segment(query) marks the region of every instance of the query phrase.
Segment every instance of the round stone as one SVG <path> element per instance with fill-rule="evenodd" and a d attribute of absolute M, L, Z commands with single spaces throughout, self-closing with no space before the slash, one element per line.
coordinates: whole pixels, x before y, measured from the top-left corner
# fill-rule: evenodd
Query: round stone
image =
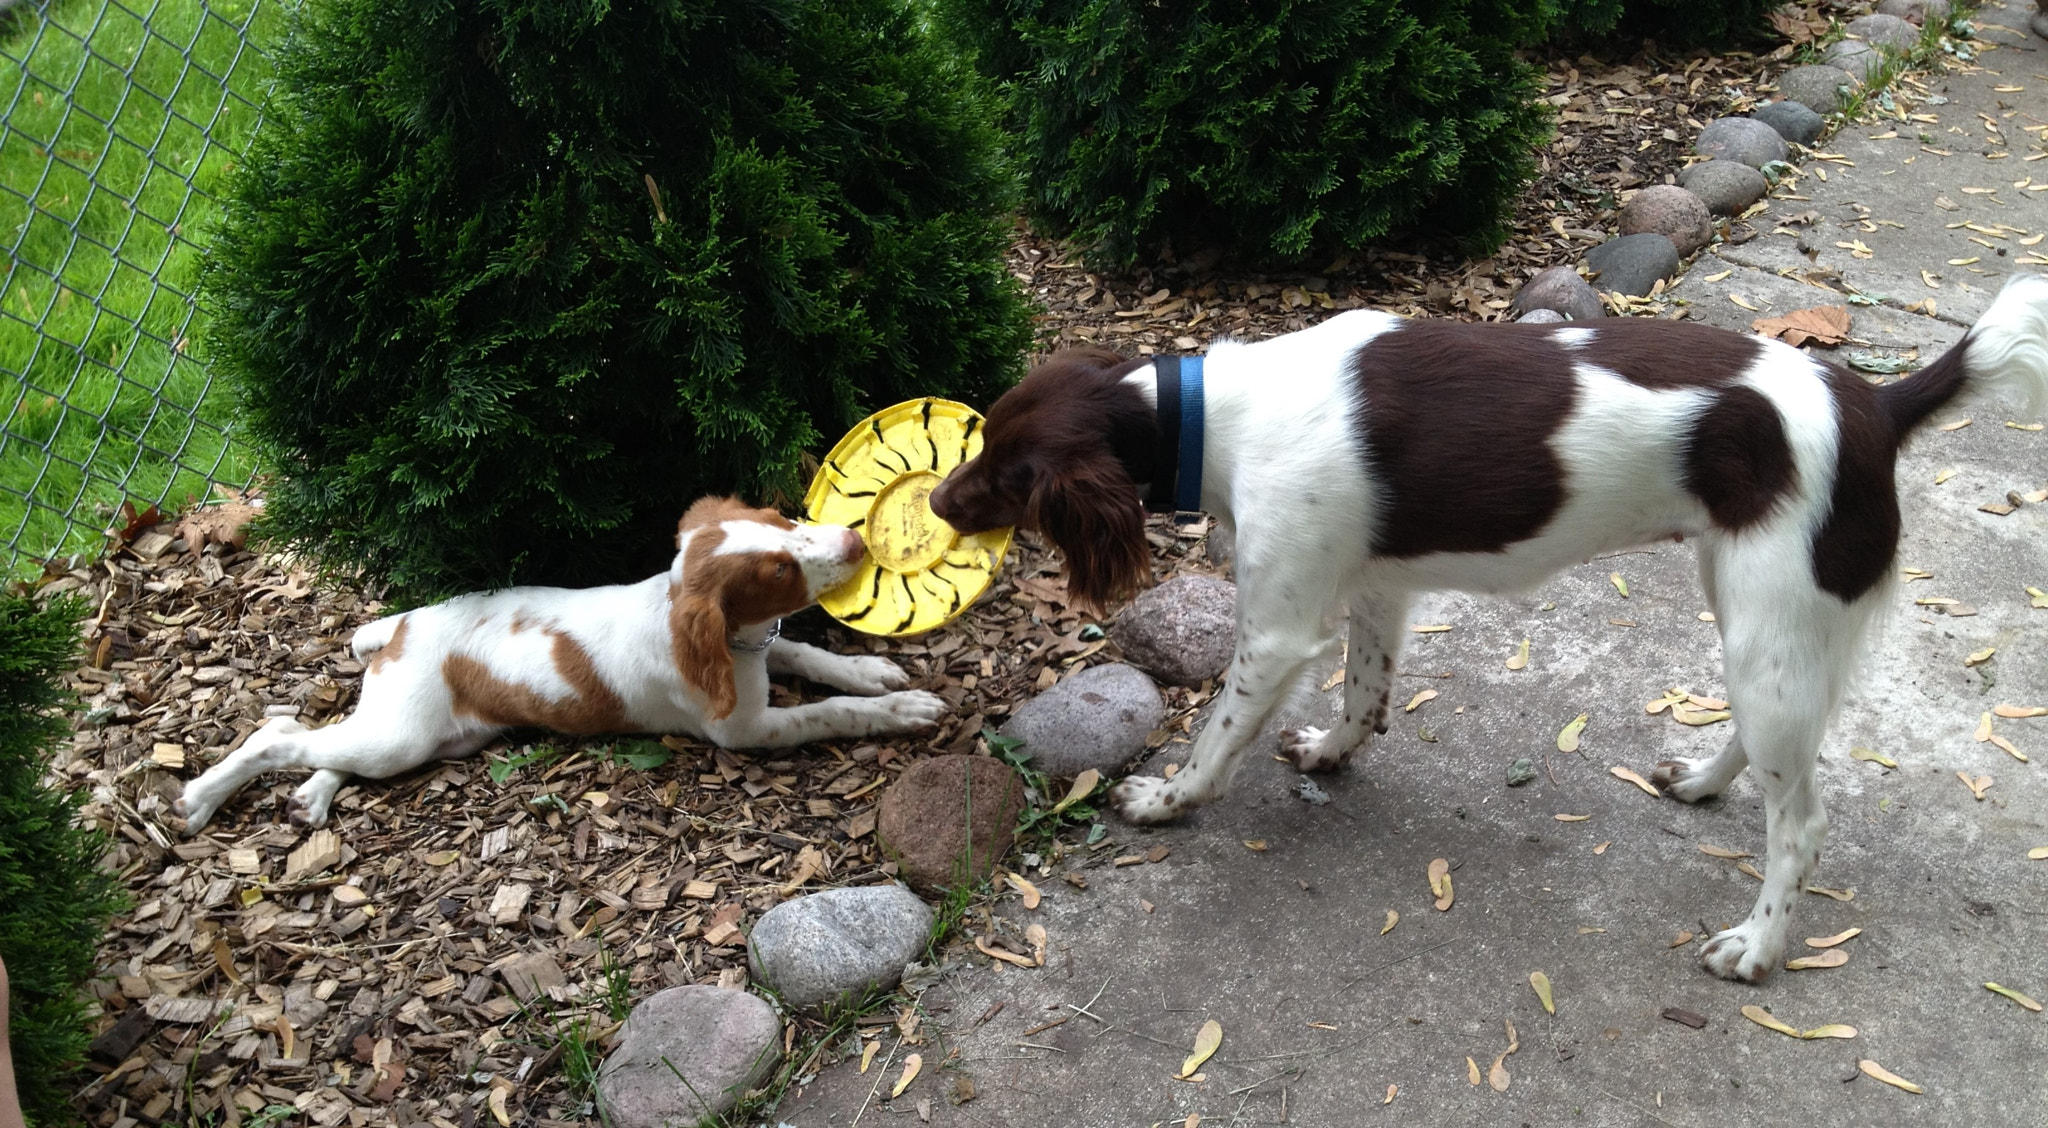
<path fill-rule="evenodd" d="M 1846 92 L 1858 84 L 1856 79 L 1833 66 L 1817 65 L 1806 65 L 1790 69 L 1778 78 L 1778 92 L 1782 98 L 1797 102 L 1822 115 L 1836 112 L 1841 108 Z"/>
<path fill-rule="evenodd" d="M 1217 577 L 1188 574 L 1178 576 L 1142 593 L 1116 617 L 1110 633 L 1127 660 L 1165 683 L 1197 688 L 1206 680 L 1220 676 L 1227 668 L 1234 649 L 1235 585 Z"/>
<path fill-rule="evenodd" d="M 1696 143 L 1696 152 L 1711 158 L 1731 160 L 1759 169 L 1770 162 L 1786 160 L 1788 153 L 1785 141 L 1774 129 L 1764 123 L 1748 117 L 1723 117 L 1708 123 L 1702 131 Z"/>
<path fill-rule="evenodd" d="M 1864 82 L 1870 81 L 1883 66 L 1884 58 L 1876 48 L 1866 41 L 1854 39 L 1844 39 L 1831 44 L 1823 53 L 1821 61 Z"/>
<path fill-rule="evenodd" d="M 1737 215 L 1764 196 L 1768 189 L 1768 181 L 1758 170 L 1737 162 L 1722 160 L 1711 160 L 1689 166 L 1678 174 L 1679 183 L 1699 198 L 1713 215 Z"/>
<path fill-rule="evenodd" d="M 911 766 L 885 792 L 879 806 L 876 833 L 884 856 L 898 865 L 899 876 L 917 890 L 936 893 L 957 885 L 975 883 L 988 876 L 1010 848 L 1017 817 L 1025 805 L 1024 790 L 1013 768 L 993 757 L 953 755 L 930 758 Z"/>
<path fill-rule="evenodd" d="M 1623 236 L 1653 232 L 1669 237 L 1681 257 L 1691 255 L 1711 241 L 1713 230 L 1712 220 L 1706 205 L 1696 196 L 1684 188 L 1672 185 L 1653 185 L 1640 190 L 1622 207 L 1619 217 L 1619 230 Z"/>
<path fill-rule="evenodd" d="M 600 1069 L 596 1095 L 612 1128 L 667 1128 L 679 1124 L 694 1124 L 729 1111 L 748 1091 L 766 1081 L 781 1058 L 782 1025 L 769 1003 L 745 991 L 697 984 L 661 990 L 635 1007 L 620 1031 L 615 1047 Z"/>
<path fill-rule="evenodd" d="M 1850 22 L 1846 29 L 1848 36 L 1864 40 L 1875 46 L 1901 52 L 1909 51 L 1916 45 L 1920 34 L 1920 28 L 1900 16 L 1880 13 L 1863 16 Z"/>
<path fill-rule="evenodd" d="M 1056 778 L 1070 779 L 1089 769 L 1115 776 L 1129 762 L 1144 753 L 1147 736 L 1164 720 L 1164 703 L 1154 682 L 1144 673 L 1128 665 L 1108 664 L 1084 670 L 1018 707 L 1000 733 L 1023 742 L 1022 752 L 1034 767 Z"/>
<path fill-rule="evenodd" d="M 1672 240 L 1660 233 L 1644 233 L 1623 236 L 1593 248 L 1586 254 L 1586 265 L 1598 274 L 1593 283 L 1603 292 L 1617 292 L 1632 296 L 1648 295 L 1657 281 L 1675 276 L 1681 261 Z"/>
<path fill-rule="evenodd" d="M 1563 314 L 1555 310 L 1540 307 L 1530 309 L 1516 318 L 1516 323 L 1531 324 L 1551 324 L 1566 323 L 1569 319 Z"/>
<path fill-rule="evenodd" d="M 1535 275 L 1516 293 L 1510 307 L 1512 311 L 1524 315 L 1517 320 L 1525 321 L 1538 320 L 1525 315 L 1541 311 L 1554 312 L 1559 315 L 1555 320 L 1592 320 L 1606 316 L 1606 310 L 1596 290 L 1571 267 L 1560 265 L 1546 268 Z"/>
<path fill-rule="evenodd" d="M 748 939 L 750 971 L 758 980 L 773 989 L 787 1006 L 799 1009 L 832 1008 L 858 1004 L 875 992 L 894 990 L 906 966 L 926 951 L 934 914 L 921 898 L 898 884 L 828 890 L 803 896 L 774 907 L 759 920 Z"/>
<path fill-rule="evenodd" d="M 1875 13 L 1899 17 L 1917 25 L 1925 26 L 1930 19 L 1938 24 L 1948 19 L 1952 9 L 1949 0 L 1882 0 L 1875 8 Z"/>
<path fill-rule="evenodd" d="M 1779 133 L 1786 141 L 1809 145 L 1819 136 L 1825 123 L 1822 116 L 1801 103 L 1789 100 L 1781 100 L 1763 106 L 1753 111 L 1754 118 L 1768 125 Z"/>

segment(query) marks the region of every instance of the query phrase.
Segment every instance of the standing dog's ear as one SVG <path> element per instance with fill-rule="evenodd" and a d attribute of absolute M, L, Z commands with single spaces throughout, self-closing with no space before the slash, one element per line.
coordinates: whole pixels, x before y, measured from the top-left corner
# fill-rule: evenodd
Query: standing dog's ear
<path fill-rule="evenodd" d="M 727 621 L 722 609 L 716 601 L 701 594 L 687 594 L 681 590 L 672 590 L 670 614 L 671 645 L 674 659 L 683 681 L 703 692 L 709 700 L 711 720 L 721 720 L 733 713 L 737 703 L 734 663 L 727 639 Z"/>
<path fill-rule="evenodd" d="M 1050 537 L 1066 557 L 1068 593 L 1077 608 L 1099 616 L 1113 603 L 1133 594 L 1152 580 L 1151 563 L 1140 496 L 1120 461 L 1106 450 L 1079 457 L 1056 469 L 1042 469 L 1033 489 L 1026 523 Z"/>

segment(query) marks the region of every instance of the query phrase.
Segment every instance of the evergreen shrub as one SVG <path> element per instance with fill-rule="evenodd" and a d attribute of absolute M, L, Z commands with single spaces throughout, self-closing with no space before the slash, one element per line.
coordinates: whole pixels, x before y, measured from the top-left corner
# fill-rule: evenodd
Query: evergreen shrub
<path fill-rule="evenodd" d="M 1561 0 L 1557 37 L 1568 40 L 1606 39 L 1627 45 L 1648 37 L 1669 48 L 1736 46 L 1757 38 L 1768 30 L 1767 13 L 1782 4 L 1783 0 Z"/>
<path fill-rule="evenodd" d="M 1534 104 L 1535 72 L 1513 56 L 1517 46 L 1540 40 L 1551 26 L 1554 6 L 1502 0 L 1146 0 L 934 0 L 940 24 L 1003 89 L 1036 223 L 1093 247 L 1097 259 L 1125 265 L 1167 243 L 1180 253 L 1215 246 L 1251 260 L 1292 261 L 1399 233 L 1439 231 L 1483 247 L 1501 241 L 1512 200 L 1533 171 L 1533 151 L 1549 134 L 1548 108 Z"/>
<path fill-rule="evenodd" d="M 0 596 L 0 959 L 5 961 L 10 997 L 9 1034 L 17 1083 L 29 1128 L 75 1122 L 63 1082 L 85 1056 L 91 1011 L 80 991 L 94 971 L 96 947 L 110 915 L 126 901 L 117 882 L 100 868 L 106 837 L 76 820 L 85 793 L 52 790 L 43 782 L 70 729 L 62 708 L 72 700 L 59 678 L 76 663 L 78 621 L 88 609 L 74 600 L 58 600 L 43 608 L 20 596 Z"/>
<path fill-rule="evenodd" d="M 408 601 L 515 582 L 580 584 L 645 576 L 672 556 L 674 521 L 694 496 L 720 490 L 778 502 L 802 496 L 803 458 L 875 408 L 925 393 L 985 402 L 1013 379 L 1030 339 L 1029 311 L 1002 262 L 1014 192 L 984 83 L 929 41 L 898 0 L 336 0 L 299 9 L 264 123 L 231 188 L 202 289 L 214 319 L 209 356 L 239 391 L 249 434 L 274 468 L 266 532 L 340 567 L 362 567 Z"/>

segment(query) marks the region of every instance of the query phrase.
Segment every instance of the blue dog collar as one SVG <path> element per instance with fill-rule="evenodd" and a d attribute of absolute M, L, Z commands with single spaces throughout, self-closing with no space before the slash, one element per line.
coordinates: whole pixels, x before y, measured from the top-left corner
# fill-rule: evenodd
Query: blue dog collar
<path fill-rule="evenodd" d="M 1161 356 L 1154 359 L 1160 437 L 1155 455 L 1155 478 L 1145 499 L 1145 507 L 1152 512 L 1197 511 L 1201 508 L 1202 463 L 1205 413 L 1204 358 L 1199 356 Z"/>

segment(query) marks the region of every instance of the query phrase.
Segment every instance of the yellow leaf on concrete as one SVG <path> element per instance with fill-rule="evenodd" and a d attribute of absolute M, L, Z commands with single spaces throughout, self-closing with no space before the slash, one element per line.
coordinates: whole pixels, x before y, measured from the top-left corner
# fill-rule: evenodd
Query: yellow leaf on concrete
<path fill-rule="evenodd" d="M 1714 857 L 1731 860 L 1736 860 L 1755 857 L 1752 853 L 1736 851 L 1713 845 L 1701 844 L 1697 848 L 1701 853 Z"/>
<path fill-rule="evenodd" d="M 1849 940 L 1860 934 L 1862 930 L 1860 927 L 1853 927 L 1833 936 L 1818 938 L 1808 938 L 1804 941 L 1808 946 L 1816 948 L 1832 948 Z"/>
<path fill-rule="evenodd" d="M 1644 707 L 1647 714 L 1654 715 L 1688 699 L 1688 695 L 1682 691 L 1674 690 L 1670 694 L 1647 703 Z"/>
<path fill-rule="evenodd" d="M 1399 913 L 1392 909 L 1388 910 L 1385 923 L 1379 934 L 1383 936 L 1387 934 L 1393 930 L 1399 921 Z"/>
<path fill-rule="evenodd" d="M 1247 840 L 1242 840 L 1242 844 L 1247 848 L 1255 852 L 1265 852 L 1268 848 L 1268 843 L 1263 839 L 1249 839 Z"/>
<path fill-rule="evenodd" d="M 1488 1084 L 1495 1092 L 1506 1092 L 1510 1086 L 1511 1077 L 1503 1064 L 1507 1053 L 1503 1052 L 1490 1067 L 1488 1074 Z"/>
<path fill-rule="evenodd" d="M 1404 712 L 1412 712 L 1421 705 L 1439 696 L 1439 691 L 1432 689 L 1426 689 L 1418 692 L 1410 699 L 1404 707 Z"/>
<path fill-rule="evenodd" d="M 1629 589 L 1626 581 L 1619 572 L 1611 572 L 1609 577 L 1612 584 L 1623 598 L 1629 598 Z"/>
<path fill-rule="evenodd" d="M 1940 485 L 1955 477 L 1960 472 L 1955 468 L 1946 468 L 1937 472 L 1934 478 L 1934 484 Z"/>
<path fill-rule="evenodd" d="M 1863 1059 L 1858 1062 L 1859 1069 L 1868 1076 L 1885 1083 L 1915 1094 L 1924 1093 L 1924 1088 L 1902 1078 L 1869 1059 Z"/>
<path fill-rule="evenodd" d="M 880 1040 L 870 1041 L 863 1051 L 859 1072 L 863 1074 L 867 1072 L 877 1052 L 880 1048 Z"/>
<path fill-rule="evenodd" d="M 1022 901 L 1027 910 L 1034 910 L 1039 907 L 1042 897 L 1041 892 L 1033 883 L 1015 872 L 1006 873 L 1006 881 L 1020 893 Z"/>
<path fill-rule="evenodd" d="M 2040 588 L 2029 586 L 2024 589 L 2030 598 L 2030 607 L 2037 609 L 2048 609 L 2048 592 Z"/>
<path fill-rule="evenodd" d="M 920 1071 L 922 1064 L 922 1056 L 917 1053 L 911 1053 L 905 1058 L 902 1072 L 899 1078 L 892 1088 L 891 1093 L 891 1099 L 900 1096 L 915 1079 Z"/>
<path fill-rule="evenodd" d="M 1430 861 L 1427 870 L 1427 874 L 1431 893 L 1436 896 L 1441 896 L 1443 892 L 1443 882 L 1447 879 L 1449 871 L 1449 862 L 1441 857 Z"/>
<path fill-rule="evenodd" d="M 1992 716 L 1991 712 L 1984 712 L 1981 717 L 1979 725 L 1972 736 L 1976 742 L 1987 742 L 1992 736 Z"/>
<path fill-rule="evenodd" d="M 1222 1027 L 1215 1019 L 1204 1021 L 1197 1033 L 1192 1052 L 1185 1060 L 1178 1076 L 1179 1079 L 1189 1079 L 1197 1069 L 1213 1055 L 1220 1046 L 1223 1035 Z"/>
<path fill-rule="evenodd" d="M 1610 768 L 1610 774 L 1617 778 L 1635 785 L 1652 797 L 1657 797 L 1661 795 L 1660 791 L 1637 773 L 1625 767 L 1615 766 Z"/>
<path fill-rule="evenodd" d="M 1987 989 L 2010 999 L 2029 1011 L 2039 1012 L 2043 1009 L 2042 1004 L 2022 993 L 2012 989 L 2004 987 L 1994 982 L 1987 982 L 1982 985 Z"/>
<path fill-rule="evenodd" d="M 1741 1008 L 1742 1015 L 1757 1024 L 1795 1038 L 1800 1037 L 1800 1031 L 1780 1021 L 1760 1006 L 1752 1004 Z"/>
<path fill-rule="evenodd" d="M 1966 772 L 1958 770 L 1955 774 L 1970 790 L 1977 801 L 1984 800 L 1986 791 L 1994 784 L 1991 776 L 1985 775 L 1974 778 Z"/>
<path fill-rule="evenodd" d="M 1850 754 L 1852 758 L 1861 761 L 1876 763 L 1886 768 L 1897 768 L 1898 764 L 1894 759 L 1870 749 L 1858 746 L 1851 749 Z"/>
<path fill-rule="evenodd" d="M 1844 1024 L 1830 1024 L 1801 1032 L 1800 1037 L 1805 1040 L 1824 1039 L 1854 1039 L 1858 1033 L 1855 1027 Z"/>
<path fill-rule="evenodd" d="M 1419 624 L 1410 626 L 1411 632 L 1420 634 L 1449 632 L 1454 628 L 1450 625 L 1444 624 Z"/>
<path fill-rule="evenodd" d="M 2001 735 L 1994 734 L 1989 738 L 1989 742 L 2006 752 L 2020 762 L 2029 762 L 2029 758 L 2007 738 Z"/>
<path fill-rule="evenodd" d="M 1553 998 L 1551 982 L 1543 971 L 1534 971 L 1529 977 L 1529 981 L 1545 1011 L 1555 1016 L 1556 1010 Z"/>
<path fill-rule="evenodd" d="M 1965 660 L 1965 667 L 1972 667 L 1988 661 L 1996 654 L 1996 647 L 1988 647 L 1969 654 Z"/>
<path fill-rule="evenodd" d="M 2035 706 L 2031 707 L 2025 707 L 2006 704 L 2000 704 L 1993 709 L 1993 713 L 1999 717 L 2010 719 L 2023 719 L 2035 717 L 2048 716 L 2048 707 Z"/>
<path fill-rule="evenodd" d="M 1589 721 L 1589 714 L 1582 713 L 1566 725 L 1559 733 L 1556 740 L 1556 747 L 1560 752 L 1576 752 L 1580 748 L 1581 736 Z"/>
<path fill-rule="evenodd" d="M 1035 966 L 1040 967 L 1045 966 L 1048 941 L 1048 935 L 1044 927 L 1036 922 L 1026 927 L 1026 941 L 1032 946 Z"/>
<path fill-rule="evenodd" d="M 1385 1096 L 1382 1103 L 1384 1105 L 1391 1104 L 1397 1092 L 1397 1085 L 1393 1084 L 1389 1084 L 1387 1088 Z"/>
<path fill-rule="evenodd" d="M 1571 823 L 1578 822 L 1588 821 L 1592 816 L 1588 814 L 1555 814 L 1553 817 L 1555 821 Z"/>
<path fill-rule="evenodd" d="M 1731 293 L 1727 297 L 1732 303 L 1752 312 L 1761 312 L 1762 307 L 1757 306 L 1751 303 L 1740 295 Z"/>
<path fill-rule="evenodd" d="M 1052 809 L 1055 814 L 1084 799 L 1099 785 L 1101 777 L 1099 771 L 1091 768 L 1083 771 L 1075 779 L 1066 796 Z"/>
<path fill-rule="evenodd" d="M 1828 897 L 1834 900 L 1845 902 L 1853 901 L 1855 897 L 1855 889 L 1838 889 L 1813 885 L 1807 885 L 1805 891 L 1807 892 Z"/>
<path fill-rule="evenodd" d="M 1677 934 L 1667 946 L 1667 948 L 1676 948 L 1690 943 L 1695 937 L 1695 933 L 1689 930 L 1685 930 Z"/>
<path fill-rule="evenodd" d="M 1785 968 L 1792 971 L 1840 967 L 1849 961 L 1849 953 L 1845 950 L 1836 948 L 1827 950 L 1815 955 L 1796 958 L 1787 962 Z"/>
<path fill-rule="evenodd" d="M 1523 669 L 1527 666 L 1530 655 L 1530 640 L 1525 637 L 1516 653 L 1506 660 L 1505 668 L 1511 671 L 1515 671 Z"/>
<path fill-rule="evenodd" d="M 974 942 L 976 948 L 989 957 L 1024 968 L 1032 968 L 1038 965 L 1029 957 L 990 944 L 986 936 L 977 936 Z"/>
<path fill-rule="evenodd" d="M 1467 1076 L 1469 1084 L 1476 1086 L 1482 1083 L 1482 1078 L 1480 1070 L 1473 1058 L 1468 1056 L 1467 1060 L 1468 1070 Z"/>
<path fill-rule="evenodd" d="M 1737 863 L 1737 871 L 1760 881 L 1764 880 L 1764 874 L 1749 862 L 1745 861 Z"/>
<path fill-rule="evenodd" d="M 2026 856 L 2031 860 L 2048 860 L 2048 846 L 2041 846 L 2029 850 Z"/>
<path fill-rule="evenodd" d="M 1688 726 L 1701 727 L 1729 720 L 1733 715 L 1728 709 L 1706 709 L 1694 708 L 1683 705 L 1674 705 L 1671 710 L 1673 719 Z"/>

